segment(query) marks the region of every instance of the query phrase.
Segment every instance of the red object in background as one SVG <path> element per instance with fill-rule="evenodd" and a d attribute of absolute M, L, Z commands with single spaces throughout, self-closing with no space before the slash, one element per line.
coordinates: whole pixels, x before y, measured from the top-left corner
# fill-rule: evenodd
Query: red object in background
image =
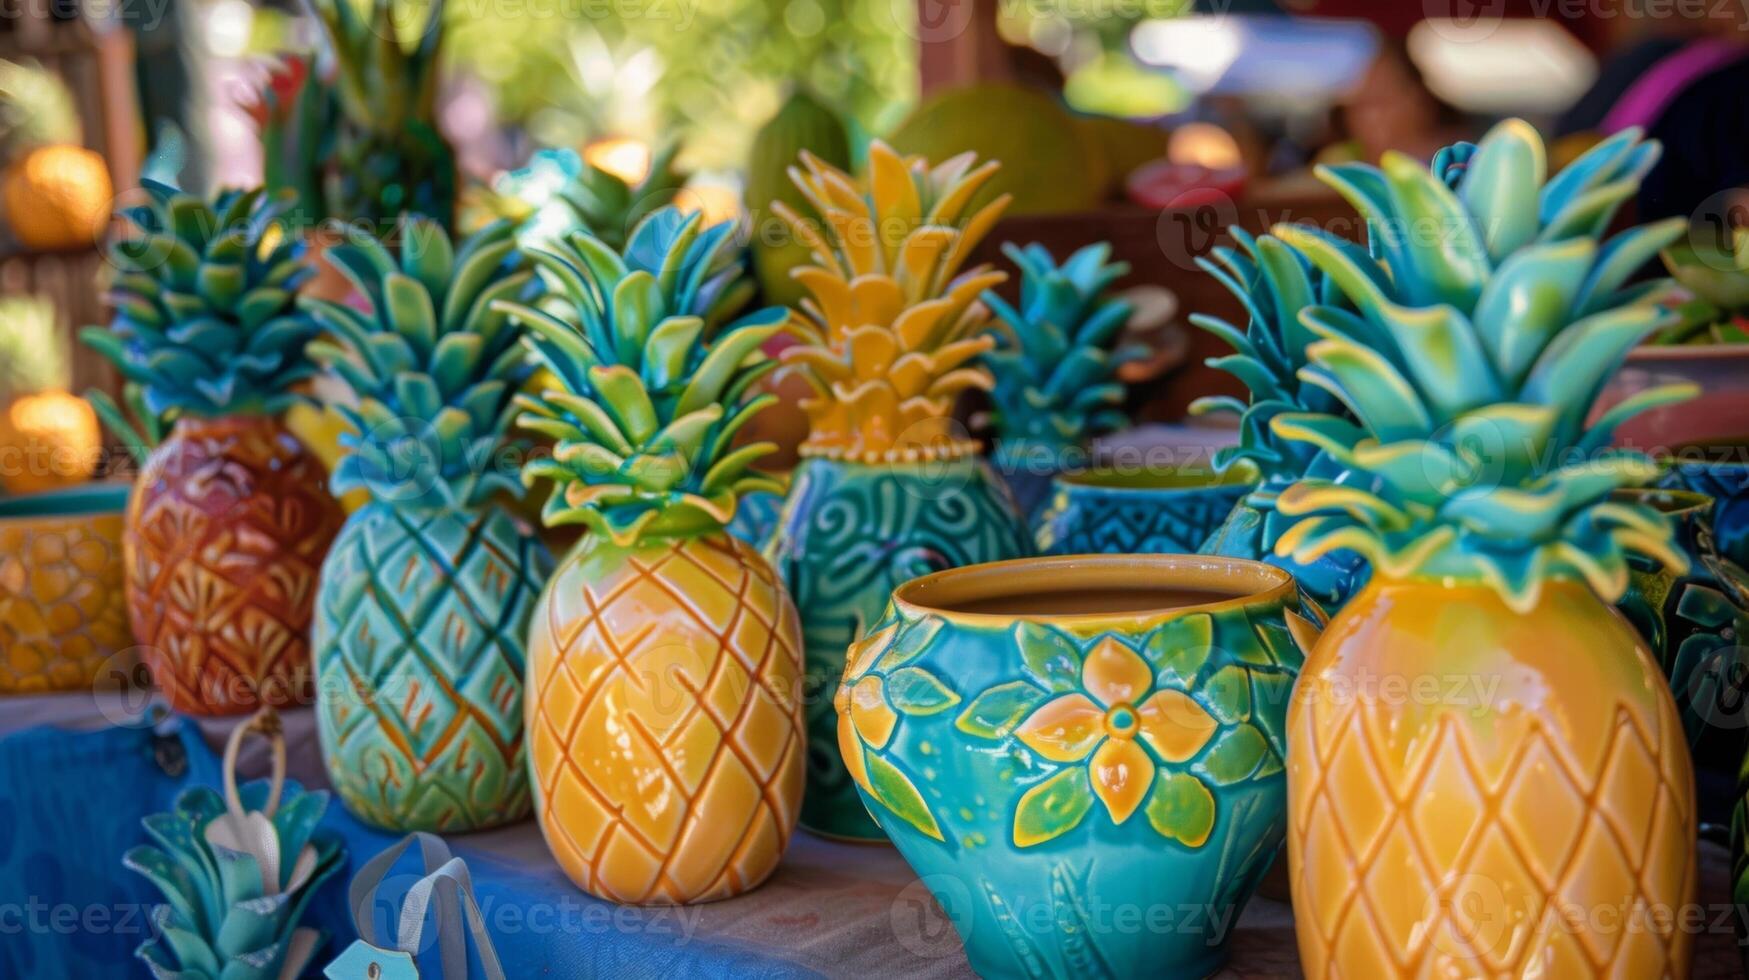
<path fill-rule="evenodd" d="M 1218 169 L 1161 160 L 1139 167 L 1125 180 L 1126 194 L 1133 203 L 1155 210 L 1176 210 L 1235 201 L 1242 195 L 1246 182 L 1246 172 L 1240 167 Z"/>

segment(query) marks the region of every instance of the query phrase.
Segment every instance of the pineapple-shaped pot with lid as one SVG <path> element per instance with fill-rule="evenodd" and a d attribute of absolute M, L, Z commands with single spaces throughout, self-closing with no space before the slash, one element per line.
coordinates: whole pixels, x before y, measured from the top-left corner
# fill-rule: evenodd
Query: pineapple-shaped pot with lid
<path fill-rule="evenodd" d="M 275 227 L 288 201 L 256 190 L 222 192 L 211 202 L 146 180 L 146 202 L 123 212 L 135 229 L 112 247 L 114 319 L 109 329 L 86 328 L 83 340 L 116 363 L 125 376 L 143 387 L 145 409 L 154 416 L 176 415 L 174 427 L 144 464 L 126 512 L 124 538 L 129 616 L 151 677 L 176 711 L 226 715 L 309 700 L 312 677 L 308 641 L 318 569 L 344 515 L 326 488 L 327 473 L 320 461 L 284 428 L 279 416 L 300 397 L 292 390 L 315 371 L 304 350 L 319 328 L 295 306 L 294 294 L 308 274 L 301 241 Z"/>
<path fill-rule="evenodd" d="M 346 808 L 370 824 L 397 831 L 463 832 L 525 818 L 529 805 L 522 722 L 526 632 L 532 607 L 553 562 L 532 530 L 492 500 L 499 491 L 521 491 L 515 460 L 504 454 L 515 394 L 532 372 L 520 326 L 494 301 L 525 297 L 536 285 L 512 243 L 510 225 L 500 222 L 453 246 L 446 230 L 426 217 L 406 217 L 399 228 L 398 254 L 361 230 L 328 251 L 328 259 L 352 278 L 367 312 L 306 296 L 301 302 L 339 343 L 317 341 L 310 352 L 334 371 L 353 398 L 336 407 L 349 426 L 331 486 L 337 496 L 363 489 L 370 499 L 348 518 L 322 567 L 314 633 L 319 732 L 329 776 Z"/>
<path fill-rule="evenodd" d="M 814 261 L 792 273 L 810 294 L 791 315 L 790 329 L 804 341 L 781 352 L 784 363 L 808 382 L 813 396 L 801 403 L 811 426 L 783 515 L 767 551 L 804 614 L 809 784 L 801 821 L 806 828 L 834 837 L 883 841 L 884 836 L 864 808 L 839 754 L 831 694 L 843 674 L 846 648 L 881 617 L 895 585 L 944 568 L 1030 555 L 1033 544 L 1011 496 L 951 418 L 955 400 L 962 391 L 991 387 L 990 372 L 976 360 L 993 347 L 981 294 L 1005 278 L 987 266 L 960 270 L 1007 203 L 1006 196 L 972 207 L 998 165 L 963 154 L 933 167 L 918 159 L 905 159 L 878 141 L 869 145 L 869 175 L 860 181 L 805 153 L 791 175 L 818 215 L 818 222 L 774 204 Z"/>
<path fill-rule="evenodd" d="M 1607 605 L 1628 585 L 1630 551 L 1682 565 L 1665 515 L 1614 492 L 1656 478 L 1658 467 L 1640 453 L 1608 448 L 1614 428 L 1635 411 L 1693 393 L 1684 387 L 1654 390 L 1584 428 L 1598 392 L 1632 347 L 1667 318 L 1623 283 L 1682 228 L 1667 221 L 1601 237 L 1659 151 L 1630 132 L 1608 140 L 1546 182 L 1543 144 L 1529 125 L 1512 119 L 1494 128 L 1453 188 L 1409 158 L 1387 153 L 1380 168 L 1349 166 L 1324 173 L 1369 218 L 1380 260 L 1335 237 L 1294 226 L 1275 230 L 1340 285 L 1354 312 L 1316 306 L 1301 318 L 1314 332 L 1303 377 L 1335 394 L 1355 417 L 1286 412 L 1271 420 L 1276 432 L 1328 452 L 1349 474 L 1342 482 L 1310 476 L 1282 491 L 1275 507 L 1295 522 L 1277 548 L 1304 561 L 1342 547 L 1367 557 L 1373 578 L 1331 621 L 1303 668 L 1289 711 L 1289 853 L 1300 954 L 1308 976 L 1687 976 L 1692 937 L 1670 913 L 1694 899 L 1694 780 L 1676 706 L 1643 639 Z"/>
<path fill-rule="evenodd" d="M 769 443 L 734 447 L 734 434 L 772 399 L 747 395 L 773 364 L 758 349 L 785 321 L 781 308 L 767 308 L 725 324 L 746 294 L 731 224 L 704 227 L 702 216 L 664 207 L 647 217 L 631 235 L 623 255 L 582 231 L 532 255 L 563 301 L 546 307 L 508 306 L 528 327 L 537 359 L 555 378 L 556 387 L 524 398 L 520 424 L 555 440 L 553 454 L 527 463 L 523 477 L 555 484 L 542 516 L 549 525 L 582 524 L 586 535 L 561 562 L 539 598 L 530 626 L 526 725 L 536 815 L 552 854 L 575 883 L 593 895 L 628 904 L 679 904 L 726 898 L 756 886 L 774 870 L 793 830 L 802 790 L 801 635 L 795 608 L 773 570 L 750 546 L 726 534 L 740 493 L 772 487 L 749 465 L 773 449 Z"/>

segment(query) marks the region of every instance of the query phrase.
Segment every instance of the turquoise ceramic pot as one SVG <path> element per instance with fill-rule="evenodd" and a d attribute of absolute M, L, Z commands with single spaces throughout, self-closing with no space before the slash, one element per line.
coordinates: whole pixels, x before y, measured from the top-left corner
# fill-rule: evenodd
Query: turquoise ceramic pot
<path fill-rule="evenodd" d="M 1155 470 L 1095 469 L 1056 477 L 1048 504 L 1034 526 L 1040 554 L 1090 554 L 1195 553 L 1222 523 L 1255 482 L 1249 473 L 1236 466 L 1219 475 L 1206 469 L 1187 468 Z"/>
<path fill-rule="evenodd" d="M 1298 615 L 1302 603 L 1288 574 L 1260 563 L 1218 558 L 1143 555 L 1049 557 L 976 566 L 927 576 L 896 589 L 888 614 L 854 647 L 837 699 L 839 747 L 866 805 L 956 925 L 974 970 L 984 977 L 1198 977 L 1223 963 L 1232 925 L 1276 854 L 1286 828 L 1285 719 L 1292 685 L 1317 628 Z"/>
<path fill-rule="evenodd" d="M 805 460 L 794 473 L 788 502 L 766 555 L 788 586 L 803 621 L 805 653 L 804 691 L 808 729 L 807 784 L 799 822 L 809 830 L 828 836 L 857 840 L 881 840 L 885 837 L 864 809 L 838 755 L 831 694 L 843 673 L 845 649 L 881 616 L 895 586 L 940 569 L 1031 554 L 1032 540 L 1007 490 L 983 461 L 970 456 L 951 461 L 872 465 L 817 458 Z"/>
<path fill-rule="evenodd" d="M 1326 616 L 1334 616 L 1370 579 L 1370 566 L 1353 552 L 1346 550 L 1332 552 L 1310 563 L 1302 563 L 1275 553 L 1275 544 L 1291 523 L 1267 504 L 1284 484 L 1266 484 L 1253 490 L 1239 501 L 1198 550 L 1201 554 L 1261 561 L 1284 570 L 1293 576 L 1304 597 L 1316 603 Z"/>

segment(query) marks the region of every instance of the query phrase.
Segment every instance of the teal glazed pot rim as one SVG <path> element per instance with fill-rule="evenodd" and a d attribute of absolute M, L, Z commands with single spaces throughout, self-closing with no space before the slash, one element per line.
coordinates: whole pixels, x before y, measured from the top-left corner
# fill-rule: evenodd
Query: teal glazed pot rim
<path fill-rule="evenodd" d="M 1252 487 L 1259 482 L 1256 472 L 1245 467 L 1235 466 L 1219 471 L 1201 467 L 1182 466 L 1166 468 L 1140 468 L 1096 467 L 1059 474 L 1053 479 L 1058 485 L 1081 492 L 1124 494 L 1153 493 L 1165 494 L 1199 492 L 1215 489 Z"/>
<path fill-rule="evenodd" d="M 1035 621 L 1066 627 L 1106 627 L 1149 623 L 1194 613 L 1220 611 L 1265 602 L 1291 602 L 1295 587 L 1293 577 L 1284 570 L 1259 561 L 1215 556 L 1156 554 L 1087 554 L 1037 557 L 962 566 L 932 573 L 901 584 L 893 591 L 892 604 L 910 618 L 932 615 L 968 626 L 1001 627 L 1019 621 Z M 1054 612 L 1048 601 L 1053 592 L 1083 592 L 1099 588 L 1187 590 L 1217 594 L 1212 600 L 1112 611 Z M 959 607 L 968 603 L 1025 596 L 1038 599 L 1036 611 L 991 613 L 965 611 Z"/>
<path fill-rule="evenodd" d="M 125 510 L 131 488 L 128 484 L 115 482 L 100 482 L 26 495 L 0 497 L 0 521 L 93 516 L 118 513 Z"/>

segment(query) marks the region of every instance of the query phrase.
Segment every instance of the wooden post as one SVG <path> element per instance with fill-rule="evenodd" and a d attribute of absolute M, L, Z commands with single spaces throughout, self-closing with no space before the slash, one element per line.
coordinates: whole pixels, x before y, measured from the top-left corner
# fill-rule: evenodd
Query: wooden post
<path fill-rule="evenodd" d="M 997 17 L 1000 0 L 915 0 L 916 19 L 911 28 L 918 43 L 918 56 L 920 91 L 925 96 L 937 90 L 980 81 L 1005 79 L 1012 76 L 1008 49 L 997 32 Z"/>

